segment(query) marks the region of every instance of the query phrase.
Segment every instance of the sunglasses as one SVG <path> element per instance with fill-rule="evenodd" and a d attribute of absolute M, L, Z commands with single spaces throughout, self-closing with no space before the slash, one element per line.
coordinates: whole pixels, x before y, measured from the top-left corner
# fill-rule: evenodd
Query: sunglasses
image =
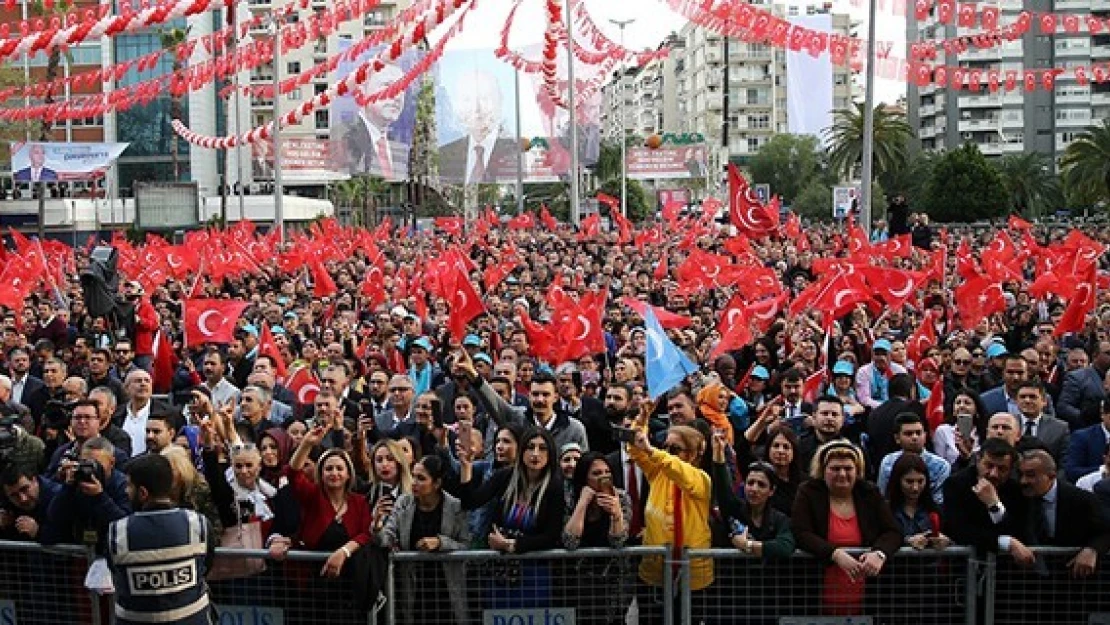
<path fill-rule="evenodd" d="M 665 447 L 665 449 L 669 454 L 674 455 L 679 455 L 685 452 L 687 449 L 683 446 L 674 444 L 670 444 Z"/>
<path fill-rule="evenodd" d="M 953 363 L 957 365 L 966 365 L 971 364 L 971 360 L 967 359 L 955 359 L 954 358 Z"/>

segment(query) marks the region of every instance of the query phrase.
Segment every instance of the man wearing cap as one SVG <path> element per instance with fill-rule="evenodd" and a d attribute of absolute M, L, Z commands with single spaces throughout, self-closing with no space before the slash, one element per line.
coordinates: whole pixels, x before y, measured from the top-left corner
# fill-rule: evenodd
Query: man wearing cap
<path fill-rule="evenodd" d="M 890 398 L 889 391 L 889 381 L 895 374 L 906 373 L 905 368 L 898 364 L 891 362 L 890 357 L 892 346 L 888 339 L 879 339 L 872 345 L 872 362 L 861 366 L 856 373 L 856 391 L 858 401 L 868 408 L 874 409 Z"/>
<path fill-rule="evenodd" d="M 441 369 L 431 361 L 432 344 L 428 338 L 423 336 L 413 341 L 408 347 L 409 365 L 408 374 L 413 383 L 416 396 L 432 390 L 434 381 L 442 375 Z"/>
<path fill-rule="evenodd" d="M 996 341 L 991 341 L 985 348 L 985 355 L 987 362 L 987 366 L 980 375 L 981 383 L 981 387 L 984 391 L 996 388 L 1005 383 L 1005 361 L 1009 353 L 1004 345 Z"/>
<path fill-rule="evenodd" d="M 1068 372 L 1064 378 L 1062 390 L 1056 405 L 1059 417 L 1067 422 L 1072 430 L 1077 430 L 1100 422 L 1100 410 L 1101 402 L 1105 398 L 1104 381 L 1110 366 L 1110 342 L 1100 340 L 1090 365 Z"/>
<path fill-rule="evenodd" d="M 462 345 L 467 351 L 471 358 L 473 358 L 482 351 L 482 341 L 480 337 L 474 334 L 469 334 L 463 340 Z"/>

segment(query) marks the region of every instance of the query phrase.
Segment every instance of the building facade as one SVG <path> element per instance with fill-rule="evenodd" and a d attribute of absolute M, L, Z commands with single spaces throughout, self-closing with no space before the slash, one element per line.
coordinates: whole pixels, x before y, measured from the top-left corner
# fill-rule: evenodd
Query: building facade
<path fill-rule="evenodd" d="M 980 90 L 976 92 L 931 84 L 921 87 L 911 82 L 908 89 L 907 114 L 909 123 L 917 129 L 921 148 L 927 150 L 955 149 L 968 142 L 976 144 L 985 156 L 994 157 L 1031 152 L 1052 155 L 1055 168 L 1069 143 L 1085 130 L 1110 115 L 1110 84 L 1079 85 L 1068 73 L 1059 77 L 1053 92 L 1037 89 L 1028 93 L 1020 86 L 1007 94 L 1003 88 L 992 94 L 987 87 L 987 70 L 996 69 L 1000 71 L 1055 67 L 1070 69 L 1110 60 L 1110 35 L 1082 33 L 1045 35 L 1035 26 L 1021 38 L 984 51 L 973 47 L 962 53 L 947 55 L 940 48 L 934 64 L 983 70 Z M 1110 17 L 1110 0 L 1061 0 L 1051 3 L 1046 0 L 1000 0 L 1000 24 L 1013 23 L 1021 11 L 1065 11 L 1071 13 L 1089 12 L 1104 18 Z M 969 29 L 939 23 L 934 9 L 925 21 L 907 20 L 907 42 L 938 41 L 973 32 Z"/>

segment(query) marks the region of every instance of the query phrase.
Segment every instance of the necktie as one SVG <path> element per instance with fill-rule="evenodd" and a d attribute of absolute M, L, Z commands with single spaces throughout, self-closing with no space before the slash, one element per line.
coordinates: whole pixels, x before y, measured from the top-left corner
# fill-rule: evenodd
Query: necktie
<path fill-rule="evenodd" d="M 483 146 L 478 145 L 473 148 L 474 156 L 474 162 L 468 182 L 476 184 L 484 181 L 486 171 L 484 156 L 485 150 Z"/>
<path fill-rule="evenodd" d="M 630 459 L 628 463 L 626 481 L 626 488 L 630 498 L 632 507 L 632 518 L 630 524 L 630 531 L 629 535 L 633 537 L 639 536 L 643 526 L 642 509 L 640 502 L 639 486 L 634 464 Z"/>
<path fill-rule="evenodd" d="M 1025 436 L 1034 437 L 1035 435 L 1035 420 L 1026 420 L 1025 424 L 1024 433 Z"/>
<path fill-rule="evenodd" d="M 382 177 L 388 179 L 392 178 L 392 170 L 388 140 L 384 136 L 379 138 L 377 145 L 377 155 L 379 162 Z"/>

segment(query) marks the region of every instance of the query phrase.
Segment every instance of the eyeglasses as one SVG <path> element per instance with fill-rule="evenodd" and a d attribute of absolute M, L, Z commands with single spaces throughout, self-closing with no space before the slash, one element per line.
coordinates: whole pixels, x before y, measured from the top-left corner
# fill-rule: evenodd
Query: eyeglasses
<path fill-rule="evenodd" d="M 971 364 L 971 360 L 969 359 L 954 359 L 952 364 L 961 365 L 966 365 Z"/>
<path fill-rule="evenodd" d="M 685 452 L 686 448 L 684 446 L 673 444 L 665 446 L 665 450 L 672 455 L 679 455 Z"/>
<path fill-rule="evenodd" d="M 126 354 L 130 353 L 130 350 L 126 349 L 118 349 L 114 350 L 114 353 L 119 354 Z"/>
<path fill-rule="evenodd" d="M 395 392 L 400 393 L 413 391 L 413 387 L 395 387 L 387 389 L 391 392 Z"/>
<path fill-rule="evenodd" d="M 239 444 L 234 444 L 229 446 L 231 455 L 234 456 L 244 452 L 256 451 L 258 449 L 254 443 L 241 443 Z"/>

